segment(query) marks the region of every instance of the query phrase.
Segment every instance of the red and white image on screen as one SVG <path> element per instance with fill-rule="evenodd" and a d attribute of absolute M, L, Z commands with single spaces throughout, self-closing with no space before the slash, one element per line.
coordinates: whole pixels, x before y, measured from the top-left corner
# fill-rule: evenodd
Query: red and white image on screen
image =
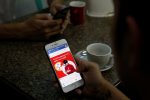
<path fill-rule="evenodd" d="M 71 50 L 67 50 L 67 51 L 60 54 L 56 56 L 52 57 L 50 57 L 50 59 L 52 63 L 53 66 L 58 78 L 61 78 L 70 74 L 74 73 L 76 70 L 76 65 L 72 55 L 70 51 Z"/>

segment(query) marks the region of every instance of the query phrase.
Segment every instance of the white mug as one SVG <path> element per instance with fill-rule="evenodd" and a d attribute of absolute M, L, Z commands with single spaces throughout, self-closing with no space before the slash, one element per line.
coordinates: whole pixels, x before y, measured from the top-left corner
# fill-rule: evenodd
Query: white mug
<path fill-rule="evenodd" d="M 87 51 L 87 56 L 88 60 L 89 60 L 96 63 L 100 66 L 100 69 L 103 69 L 109 62 L 112 57 L 112 51 L 110 46 L 106 44 L 102 43 L 91 43 L 93 44 L 89 44 L 86 49 Z"/>
<path fill-rule="evenodd" d="M 115 15 L 114 14 L 114 8 L 113 1 L 111 0 L 87 0 L 87 15 L 91 16 L 92 17 L 107 17 Z"/>

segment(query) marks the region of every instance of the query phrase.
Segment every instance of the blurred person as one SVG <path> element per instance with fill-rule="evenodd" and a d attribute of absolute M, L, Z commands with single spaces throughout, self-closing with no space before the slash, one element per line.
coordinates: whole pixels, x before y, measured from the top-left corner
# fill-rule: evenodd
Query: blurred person
<path fill-rule="evenodd" d="M 16 0 L 6 0 L 2 1 L 2 0 L 0 2 L 0 39 L 21 39 L 38 40 L 44 40 L 49 38 L 50 36 L 61 32 L 61 34 L 66 26 L 66 24 L 62 26 L 62 21 L 61 19 L 55 20 L 54 21 L 51 15 L 50 17 L 48 13 L 37 14 L 34 16 L 22 22 L 11 23 L 7 23 L 7 21 L 12 20 L 13 16 L 14 15 L 10 12 L 13 12 L 13 7 L 11 6 L 15 6 L 15 4 Z M 63 0 L 47 0 L 48 3 L 51 9 L 50 9 L 54 15 L 58 10 L 59 10 L 64 7 L 63 2 Z"/>
<path fill-rule="evenodd" d="M 145 14 L 147 12 L 145 12 L 148 8 L 147 4 L 149 4 L 148 1 L 132 0 L 114 0 L 115 8 L 115 26 L 112 28 L 114 29 L 113 38 L 115 57 L 116 64 L 119 77 L 121 81 L 122 86 L 119 91 L 119 89 L 118 89 L 107 81 L 104 78 L 98 68 L 98 65 L 92 62 L 83 61 L 78 59 L 77 58 L 77 63 L 79 64 L 78 68 L 78 72 L 82 73 L 85 80 L 85 86 L 81 89 L 77 89 L 76 92 L 81 95 L 83 96 L 90 97 L 94 100 L 98 99 L 101 100 L 129 100 L 127 99 L 136 100 L 147 100 L 149 99 L 150 81 L 149 67 L 148 69 L 149 65 L 148 66 L 149 60 L 147 57 L 149 57 L 149 51 L 147 43 L 149 43 L 147 39 L 144 37 L 148 37 L 149 30 L 148 25 L 149 19 L 149 15 Z M 122 92 L 121 93 L 121 88 L 123 88 Z"/>

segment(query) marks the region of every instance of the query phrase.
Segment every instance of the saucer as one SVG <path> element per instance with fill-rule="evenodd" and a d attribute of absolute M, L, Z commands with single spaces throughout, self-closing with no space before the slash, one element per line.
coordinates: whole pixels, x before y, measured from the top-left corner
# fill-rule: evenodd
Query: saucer
<path fill-rule="evenodd" d="M 75 54 L 75 57 L 77 57 L 84 60 L 89 61 L 87 57 L 87 55 L 86 50 L 82 50 L 78 52 Z M 110 57 L 110 60 L 107 65 L 104 65 L 106 66 L 102 69 L 99 70 L 104 71 L 108 70 L 113 67 L 114 63 L 114 59 L 113 55 L 111 59 Z"/>
<path fill-rule="evenodd" d="M 87 15 L 91 17 L 109 17 L 114 16 L 114 12 L 112 11 L 113 12 L 109 12 L 105 13 L 107 12 L 103 13 L 98 13 L 100 14 L 96 13 L 91 13 L 88 11 L 87 10 Z"/>

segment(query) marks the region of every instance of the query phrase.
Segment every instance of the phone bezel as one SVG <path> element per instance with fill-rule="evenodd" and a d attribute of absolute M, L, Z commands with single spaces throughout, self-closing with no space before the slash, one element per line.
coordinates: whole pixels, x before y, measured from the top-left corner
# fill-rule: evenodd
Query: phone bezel
<path fill-rule="evenodd" d="M 67 93 L 73 90 L 84 85 L 84 81 L 83 78 L 82 78 L 82 80 L 80 80 L 65 87 L 62 87 L 61 83 L 60 82 L 58 78 L 57 75 L 52 64 L 51 64 L 52 65 L 52 68 L 54 72 L 56 77 L 57 77 L 57 79 L 62 90 L 64 93 Z M 67 43 L 66 39 L 61 39 L 54 42 L 45 45 L 45 49 L 48 56 L 48 53 L 47 52 L 49 49 L 57 47 L 57 46 L 62 45 L 62 44 L 67 43 L 69 47 L 69 44 Z M 50 59 L 49 59 L 50 63 L 51 63 Z M 82 77 L 81 73 L 80 76 Z M 71 51 L 70 51 L 71 52 Z M 71 53 L 72 54 L 72 53 Z M 74 58 L 73 58 L 74 59 Z M 77 65 L 77 64 L 76 64 Z"/>

